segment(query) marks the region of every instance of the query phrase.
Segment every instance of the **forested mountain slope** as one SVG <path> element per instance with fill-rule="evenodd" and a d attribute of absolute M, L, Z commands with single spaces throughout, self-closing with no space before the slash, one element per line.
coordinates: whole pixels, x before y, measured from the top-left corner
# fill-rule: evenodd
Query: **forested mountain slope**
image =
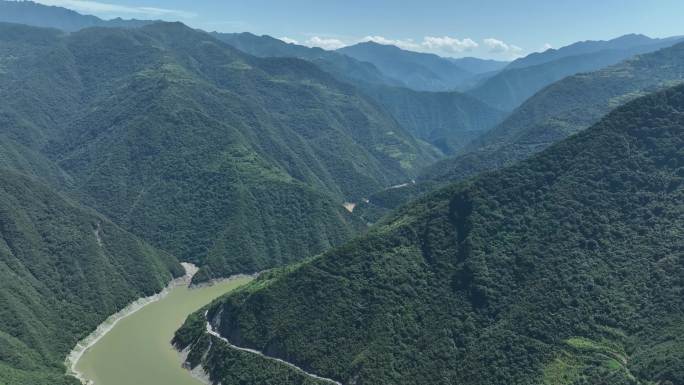
<path fill-rule="evenodd" d="M 87 335 L 109 316 L 139 297 L 151 295 L 161 290 L 172 278 L 184 274 L 175 258 L 148 245 L 95 212 L 66 199 L 46 185 L 22 174 L 2 168 L 0 172 L 0 383 L 15 385 L 42 385 L 75 384 L 77 380 L 65 378 L 64 358 L 79 340 Z"/>
<path fill-rule="evenodd" d="M 359 61 L 351 57 L 338 52 L 325 50 L 317 47 L 307 47 L 302 45 L 287 43 L 267 35 L 259 36 L 246 32 L 244 33 L 212 33 L 213 36 L 248 54 L 263 58 L 272 57 L 294 57 L 306 60 L 314 63 L 323 70 L 331 74 L 340 80 L 355 84 L 366 84 L 399 86 L 402 84 L 399 80 L 388 77 L 380 71 L 371 63 Z"/>
<path fill-rule="evenodd" d="M 594 71 L 615 64 L 639 54 L 649 53 L 673 45 L 682 40 L 682 38 L 654 39 L 627 35 L 627 36 L 606 42 L 580 42 L 561 49 L 532 54 L 525 58 L 514 61 L 502 71 L 489 78 L 473 89 L 469 90 L 468 94 L 481 100 L 493 107 L 505 111 L 510 111 L 516 108 L 544 87 L 568 76 L 584 72 Z"/>
<path fill-rule="evenodd" d="M 384 75 L 372 64 L 359 61 L 340 53 L 286 43 L 268 36 L 257 36 L 247 33 L 239 34 L 214 34 L 218 38 L 247 53 L 261 57 L 298 57 L 312 62 L 340 80 L 353 84 L 384 107 L 399 123 L 415 137 L 430 143 L 445 154 L 454 154 L 470 141 L 493 127 L 503 119 L 504 114 L 474 98 L 459 92 L 440 92 L 416 91 L 398 85 L 402 83 Z M 476 67 L 478 61 L 462 59 L 471 69 Z M 486 61 L 481 62 L 490 69 L 494 64 Z M 458 64 L 463 61 L 453 61 Z"/>
<path fill-rule="evenodd" d="M 683 37 L 678 36 L 666 38 L 651 38 L 642 34 L 627 34 L 616 38 L 608 40 L 593 40 L 581 41 L 556 49 L 551 48 L 542 52 L 536 52 L 515 60 L 508 64 L 507 69 L 514 69 L 534 66 L 554 61 L 563 58 L 610 50 L 626 50 L 650 45 L 667 44 L 674 44 Z"/>
<path fill-rule="evenodd" d="M 419 91 L 450 91 L 455 89 L 461 84 L 476 75 L 464 69 L 456 63 L 448 59 L 432 54 L 422 53 L 404 50 L 392 45 L 381 44 L 369 41 L 338 49 L 337 51 L 360 61 L 374 64 L 382 73 L 391 78 L 401 81 L 402 85 L 411 89 Z"/>
<path fill-rule="evenodd" d="M 456 64 L 463 69 L 477 75 L 490 74 L 503 69 L 510 64 L 510 62 L 488 59 L 483 59 L 475 57 L 462 57 L 460 58 L 445 58 L 448 60 Z"/>
<path fill-rule="evenodd" d="M 534 95 L 496 127 L 468 145 L 463 154 L 437 163 L 424 172 L 420 179 L 441 181 L 460 180 L 485 171 L 499 168 L 525 158 L 572 134 L 589 127 L 614 108 L 641 95 L 684 81 L 684 44 L 677 45 L 637 57 L 598 71 L 572 76 L 551 85 Z"/>
<path fill-rule="evenodd" d="M 70 175 L 53 162 L 43 155 L 32 150 L 26 146 L 0 135 L 0 169 L 6 169 L 15 171 L 46 183 L 60 190 L 67 191 L 71 189 L 73 185 L 73 181 Z"/>
<path fill-rule="evenodd" d="M 395 117 L 400 124 L 416 137 L 430 143 L 446 155 L 452 155 L 462 150 L 469 142 L 486 133 L 504 119 L 505 115 L 502 111 L 497 110 L 468 95 L 458 92 L 440 92 L 414 91 L 406 88 L 377 85 L 375 86 L 360 86 L 363 91 L 374 99 Z"/>
<path fill-rule="evenodd" d="M 55 28 L 66 31 L 71 32 L 90 27 L 109 27 L 134 28 L 153 23 L 155 21 L 145 20 L 124 20 L 119 18 L 110 20 L 104 20 L 92 15 L 83 15 L 72 10 L 56 6 L 48 6 L 30 1 L 14 1 L 0 0 L 0 22 L 27 24 L 33 26 Z"/>
<path fill-rule="evenodd" d="M 291 361 L 311 372 L 349 384 L 613 384 L 684 384 L 684 236 L 684 86 L 637 99 L 613 112 L 597 125 L 515 166 L 443 189 L 405 208 L 364 237 L 290 269 L 265 275 L 243 290 L 214 303 L 208 309 L 208 320 L 231 342 Z M 205 332 L 203 311 L 191 317 L 177 334 L 176 345 L 191 347 L 190 361 L 207 369 L 215 382 L 267 376 L 272 370 L 249 371 L 242 356 Z M 296 383 L 280 375 L 280 384 Z"/>
<path fill-rule="evenodd" d="M 197 278 L 258 270 L 318 252 L 349 238 L 360 226 L 342 207 L 342 202 L 364 196 L 379 189 L 411 179 L 421 167 L 433 161 L 434 152 L 402 129 L 391 116 L 350 86 L 340 82 L 308 62 L 296 59 L 260 59 L 244 54 L 202 32 L 174 23 L 158 23 L 138 29 L 87 29 L 68 35 L 52 30 L 7 24 L 0 26 L 1 56 L 0 94 L 3 135 L 49 157 L 71 176 L 80 199 L 136 234 L 180 258 L 208 265 Z"/>

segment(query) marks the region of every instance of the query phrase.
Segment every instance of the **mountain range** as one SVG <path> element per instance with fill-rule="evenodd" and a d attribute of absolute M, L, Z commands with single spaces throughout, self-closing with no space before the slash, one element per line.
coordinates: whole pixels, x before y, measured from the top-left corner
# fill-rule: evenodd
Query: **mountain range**
<path fill-rule="evenodd" d="M 633 58 L 601 70 L 568 77 L 547 87 L 530 98 L 495 127 L 462 146 L 459 154 L 439 161 L 422 170 L 416 183 L 398 188 L 390 188 L 374 193 L 358 204 L 355 210 L 366 222 L 374 223 L 392 210 L 440 186 L 451 182 L 464 180 L 482 173 L 508 166 L 539 152 L 556 142 L 589 127 L 613 109 L 635 98 L 684 81 L 684 44 L 680 44 Z"/>
<path fill-rule="evenodd" d="M 508 63 L 474 58 L 452 59 L 443 58 L 434 54 L 407 51 L 392 45 L 381 44 L 369 41 L 338 49 L 337 51 L 360 61 L 372 63 L 383 73 L 389 77 L 399 80 L 404 87 L 419 91 L 450 91 L 458 89 L 465 83 L 477 75 L 502 69 Z"/>
<path fill-rule="evenodd" d="M 55 28 L 69 32 L 74 32 L 85 28 L 94 27 L 135 28 L 155 22 L 148 20 L 126 20 L 119 18 L 108 20 L 104 20 L 95 16 L 89 15 L 84 15 L 66 8 L 55 6 L 49 6 L 31 1 L 8 1 L 4 0 L 0 2 L 0 22 L 23 24 L 41 27 Z"/>
<path fill-rule="evenodd" d="M 393 79 L 391 72 L 383 71 L 373 63 L 358 60 L 339 52 L 348 53 L 343 50 L 335 52 L 288 43 L 268 36 L 258 36 L 247 33 L 238 34 L 214 34 L 217 38 L 247 53 L 260 57 L 296 57 L 310 61 L 340 80 L 354 85 L 381 105 L 405 128 L 414 136 L 431 144 L 441 152 L 450 155 L 455 153 L 473 139 L 491 128 L 503 119 L 504 113 L 487 105 L 473 97 L 456 91 L 433 92 L 429 91 L 417 91 L 409 87 L 401 80 Z M 426 54 L 413 54 L 399 49 L 398 55 L 409 55 L 409 59 L 419 59 L 415 65 L 423 65 L 428 66 L 436 62 L 443 66 L 453 67 L 453 63 L 477 69 L 478 63 L 483 65 L 485 71 L 497 65 L 480 59 L 469 59 L 449 60 Z M 385 46 L 374 44 L 372 48 Z"/>
<path fill-rule="evenodd" d="M 684 82 L 684 42 L 674 46 L 651 53 L 637 56 L 612 66 L 597 71 L 570 76 L 547 87 L 530 98 L 497 126 L 467 145 L 462 154 L 431 166 L 421 175 L 422 179 L 439 180 L 460 180 L 485 171 L 511 164 L 545 148 L 557 141 L 586 128 L 595 123 L 611 110 L 637 97 Z"/>
<path fill-rule="evenodd" d="M 0 1 L 0 385 L 76 385 L 80 381 L 65 375 L 64 357 L 84 336 L 135 299 L 155 294 L 184 272 L 180 261 L 198 264 L 195 285 L 236 274 L 261 272 L 256 280 L 190 315 L 171 343 L 187 355 L 186 366 L 202 370 L 214 384 L 422 384 L 684 385 L 684 221 L 684 45 L 679 37 L 656 39 L 634 34 L 607 41 L 584 41 L 506 62 L 467 58 L 454 59 L 368 42 L 330 52 L 248 33 L 209 33 L 177 23 L 143 20 L 102 19 L 28 1 Z"/>
<path fill-rule="evenodd" d="M 50 158 L 71 178 L 79 199 L 150 242 L 183 259 L 210 266 L 197 277 L 260 269 L 323 250 L 348 238 L 360 228 L 342 206 L 343 201 L 353 201 L 378 189 L 412 179 L 419 169 L 435 159 L 428 146 L 417 142 L 383 111 L 351 87 L 332 78 L 308 62 L 295 59 L 258 59 L 244 54 L 202 32 L 178 24 L 160 23 L 137 29 L 88 29 L 65 36 L 54 30 L 3 24 L 0 34 L 6 51 L 25 54 L 3 64 L 4 75 L 0 80 L 7 137 Z M 38 103 L 24 103 L 31 98 Z"/>
<path fill-rule="evenodd" d="M 402 86 L 401 81 L 387 76 L 371 63 L 360 61 L 338 52 L 326 50 L 316 47 L 308 47 L 297 44 L 285 42 L 267 35 L 258 36 L 248 32 L 238 33 L 221 33 L 213 32 L 213 36 L 248 54 L 259 57 L 294 57 L 313 62 L 323 70 L 333 75 L 339 80 L 358 85 L 375 85 Z"/>
<path fill-rule="evenodd" d="M 555 50 L 551 49 L 541 53 L 534 53 L 512 62 L 501 71 L 486 79 L 468 91 L 469 94 L 500 110 L 507 111 L 513 110 L 533 95 L 547 86 L 566 77 L 580 73 L 594 71 L 617 63 L 636 55 L 652 52 L 671 46 L 682 41 L 683 37 L 676 37 L 661 39 L 654 39 L 641 35 L 627 35 L 607 41 L 590 41 L 580 42 Z"/>
<path fill-rule="evenodd" d="M 174 340 L 177 347 L 192 349 L 187 364 L 204 368 L 213 380 L 228 384 L 244 377 L 250 383 L 304 383 L 282 366 L 277 373 L 251 356 L 248 362 L 263 369 L 259 371 L 250 370 L 245 356 L 206 332 L 206 320 L 229 342 L 292 362 L 308 372 L 343 383 L 364 384 L 588 384 L 682 383 L 684 379 L 684 354 L 681 325 L 684 306 L 682 299 L 684 211 L 684 86 L 680 86 L 633 101 L 615 111 L 589 129 L 513 167 L 440 190 L 397 211 L 366 236 L 290 268 L 268 274 L 189 318 Z"/>

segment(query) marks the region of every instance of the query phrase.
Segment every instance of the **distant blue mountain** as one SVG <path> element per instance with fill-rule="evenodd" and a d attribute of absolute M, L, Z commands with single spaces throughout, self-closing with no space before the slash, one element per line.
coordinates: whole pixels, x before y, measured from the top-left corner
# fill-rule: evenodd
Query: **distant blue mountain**
<path fill-rule="evenodd" d="M 110 27 L 135 28 L 156 22 L 151 20 L 125 20 L 120 18 L 109 20 L 104 20 L 92 15 L 83 15 L 77 12 L 61 7 L 53 6 L 48 6 L 30 1 L 0 1 L 0 22 L 23 24 L 40 27 L 54 28 L 69 32 L 73 32 L 90 27 Z"/>
<path fill-rule="evenodd" d="M 371 63 L 363 62 L 338 52 L 287 43 L 269 36 L 257 36 L 250 33 L 237 33 L 233 34 L 213 33 L 215 37 L 249 54 L 261 57 L 295 57 L 311 61 L 340 80 L 353 84 L 385 108 L 405 128 L 414 136 L 431 144 L 445 154 L 453 154 L 468 142 L 497 124 L 504 117 L 503 113 L 472 97 L 456 91 L 440 92 L 416 91 L 402 86 L 402 81 L 390 77 Z M 474 67 L 478 59 L 468 58 L 461 62 Z M 489 61 L 482 60 L 486 71 L 496 64 Z M 401 51 L 410 55 L 416 53 Z M 437 57 L 442 61 L 450 60 Z M 461 59 L 454 59 L 458 64 Z"/>
<path fill-rule="evenodd" d="M 404 50 L 395 46 L 379 44 L 374 42 L 366 42 L 342 48 L 337 51 L 361 61 L 372 63 L 387 76 L 401 81 L 405 87 L 420 91 L 448 91 L 457 89 L 476 75 L 492 71 L 492 68 L 502 68 L 506 63 L 487 61 L 473 58 L 459 59 L 450 59 L 441 57 L 437 55 Z"/>
<path fill-rule="evenodd" d="M 495 75 L 485 79 L 467 93 L 494 107 L 507 112 L 513 110 L 543 88 L 561 79 L 578 73 L 595 71 L 618 63 L 633 56 L 656 51 L 663 48 L 669 47 L 683 40 L 682 36 L 663 39 L 652 39 L 643 35 L 632 34 L 608 41 L 590 41 L 580 42 L 555 50 L 551 49 L 541 53 L 534 53 L 511 63 L 504 69 Z"/>
<path fill-rule="evenodd" d="M 484 59 L 472 57 L 466 57 L 462 58 L 445 58 L 465 70 L 477 75 L 489 73 L 501 70 L 510 64 L 510 62 L 487 59 Z"/>
<path fill-rule="evenodd" d="M 577 42 L 558 49 L 549 49 L 543 52 L 533 53 L 527 56 L 513 61 L 506 68 L 507 70 L 528 67 L 554 61 L 563 58 L 571 56 L 583 55 L 608 50 L 614 50 L 618 51 L 631 49 L 644 46 L 665 44 L 669 46 L 674 44 L 683 37 L 673 37 L 661 39 L 654 39 L 642 34 L 628 34 L 611 40 L 587 41 Z"/>

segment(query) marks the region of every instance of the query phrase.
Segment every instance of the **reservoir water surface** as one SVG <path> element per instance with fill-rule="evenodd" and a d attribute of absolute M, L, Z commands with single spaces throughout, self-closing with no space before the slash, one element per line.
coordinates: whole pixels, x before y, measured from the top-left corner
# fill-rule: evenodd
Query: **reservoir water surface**
<path fill-rule="evenodd" d="M 121 320 L 101 339 L 96 344 L 89 348 L 77 363 L 76 368 L 87 380 L 94 381 L 95 385 L 197 385 L 202 383 L 191 376 L 189 372 L 181 367 L 180 354 L 169 344 L 175 332 L 182 324 L 188 315 L 209 303 L 214 299 L 250 281 L 251 277 L 243 277 L 217 283 L 211 286 L 190 289 L 184 285 L 171 288 L 169 294 L 160 300 L 147 305 L 133 314 Z"/>

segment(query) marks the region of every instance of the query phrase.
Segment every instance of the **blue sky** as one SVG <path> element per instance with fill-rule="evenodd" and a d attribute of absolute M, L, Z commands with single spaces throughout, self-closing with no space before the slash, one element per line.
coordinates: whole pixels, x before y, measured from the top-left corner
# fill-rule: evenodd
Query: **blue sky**
<path fill-rule="evenodd" d="M 106 18 L 149 18 L 182 21 L 191 26 L 211 31 L 230 32 L 248 31 L 258 34 L 266 34 L 307 45 L 334 48 L 366 40 L 396 44 L 404 48 L 455 57 L 472 56 L 500 59 L 509 59 L 551 47 L 557 48 L 581 40 L 609 39 L 628 33 L 641 33 L 654 37 L 684 35 L 684 0 L 416 0 L 187 0 L 35 0 L 41 3 L 62 6 Z"/>

